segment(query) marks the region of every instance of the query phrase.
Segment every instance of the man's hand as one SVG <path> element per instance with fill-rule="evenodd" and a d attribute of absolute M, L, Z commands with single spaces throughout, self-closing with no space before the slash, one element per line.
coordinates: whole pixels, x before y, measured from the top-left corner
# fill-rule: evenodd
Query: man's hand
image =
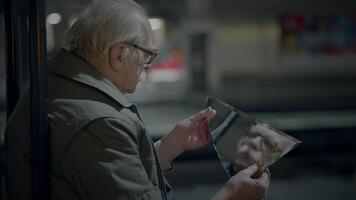
<path fill-rule="evenodd" d="M 211 134 L 208 121 L 215 115 L 215 111 L 210 107 L 206 109 L 189 118 L 183 120 L 177 124 L 170 134 L 174 135 L 177 139 L 183 151 L 188 150 L 192 150 L 197 149 L 205 145 L 211 141 Z"/>
<path fill-rule="evenodd" d="M 161 146 L 165 149 L 166 159 L 169 161 L 171 161 L 177 157 L 178 155 L 187 150 L 192 150 L 197 149 L 207 144 L 211 141 L 211 135 L 208 122 L 217 112 L 210 107 L 206 109 L 193 116 L 183 120 L 177 124 L 173 130 L 165 137 L 161 141 Z"/>
<path fill-rule="evenodd" d="M 250 177 L 253 177 L 257 171 L 257 165 L 253 165 L 241 171 L 234 176 L 230 178 L 226 184 L 211 200 L 263 200 L 266 196 L 269 185 L 269 179 L 270 175 L 268 170 L 266 170 L 262 173 L 260 177 L 255 179 Z"/>

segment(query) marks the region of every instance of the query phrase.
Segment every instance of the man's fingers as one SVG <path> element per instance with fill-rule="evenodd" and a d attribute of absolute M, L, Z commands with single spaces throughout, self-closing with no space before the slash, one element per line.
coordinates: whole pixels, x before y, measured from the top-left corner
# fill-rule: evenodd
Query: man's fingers
<path fill-rule="evenodd" d="M 261 176 L 257 179 L 256 180 L 260 185 L 264 187 L 268 187 L 269 185 L 269 176 L 268 172 L 264 171 Z"/>
<path fill-rule="evenodd" d="M 266 172 L 268 176 L 269 180 L 271 177 L 271 176 L 270 172 L 268 168 L 265 168 L 264 172 Z"/>
<path fill-rule="evenodd" d="M 216 113 L 216 111 L 210 107 L 207 108 L 201 111 L 192 117 L 191 120 L 195 123 L 204 118 L 208 119 L 209 121 Z"/>
<path fill-rule="evenodd" d="M 216 110 L 215 110 L 210 107 L 209 106 L 210 110 L 210 113 L 208 117 L 207 115 L 207 120 L 209 121 L 215 116 L 216 112 Z"/>
<path fill-rule="evenodd" d="M 257 165 L 252 165 L 247 168 L 241 171 L 242 172 L 246 174 L 250 177 L 254 175 L 257 171 L 258 169 Z"/>
<path fill-rule="evenodd" d="M 211 132 L 209 126 L 208 120 L 205 118 L 204 118 L 198 122 L 198 125 L 199 137 L 203 139 L 203 141 L 210 142 L 211 138 L 212 138 L 211 136 Z"/>
<path fill-rule="evenodd" d="M 192 121 L 196 123 L 197 122 L 203 119 L 204 118 L 208 118 L 209 115 L 212 115 L 210 114 L 212 109 L 210 108 L 212 107 L 209 107 L 201 111 L 192 117 Z"/>

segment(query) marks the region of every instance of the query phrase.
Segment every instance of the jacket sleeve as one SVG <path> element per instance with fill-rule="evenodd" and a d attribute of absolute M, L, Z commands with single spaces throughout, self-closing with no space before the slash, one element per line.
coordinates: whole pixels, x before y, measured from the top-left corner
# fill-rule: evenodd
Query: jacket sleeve
<path fill-rule="evenodd" d="M 164 150 L 161 145 L 161 140 L 159 140 L 154 143 L 155 150 L 156 150 L 160 165 L 163 172 L 168 172 L 172 170 L 173 168 L 173 161 L 169 162 L 165 155 L 165 154 Z"/>
<path fill-rule="evenodd" d="M 138 132 L 134 126 L 120 119 L 112 118 L 106 118 L 94 121 L 78 134 L 63 157 L 62 161 L 66 176 L 82 199 L 94 200 L 101 199 L 111 200 L 122 199 L 161 199 L 162 195 L 158 185 L 151 182 L 145 167 L 147 163 L 143 163 L 139 153 L 139 147 Z M 155 165 L 153 162 L 148 164 Z"/>

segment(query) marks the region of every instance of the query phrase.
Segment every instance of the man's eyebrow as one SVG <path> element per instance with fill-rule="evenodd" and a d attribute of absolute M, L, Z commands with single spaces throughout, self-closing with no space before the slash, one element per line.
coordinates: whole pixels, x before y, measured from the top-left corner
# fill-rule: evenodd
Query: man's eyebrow
<path fill-rule="evenodd" d="M 278 147 L 278 143 L 274 138 L 270 137 L 264 137 L 263 141 L 264 141 L 265 144 L 273 146 L 272 147 L 271 151 L 272 150 L 275 151 L 279 149 Z"/>
<path fill-rule="evenodd" d="M 250 132 L 250 134 L 255 134 L 262 135 L 261 132 L 255 129 L 251 129 Z"/>

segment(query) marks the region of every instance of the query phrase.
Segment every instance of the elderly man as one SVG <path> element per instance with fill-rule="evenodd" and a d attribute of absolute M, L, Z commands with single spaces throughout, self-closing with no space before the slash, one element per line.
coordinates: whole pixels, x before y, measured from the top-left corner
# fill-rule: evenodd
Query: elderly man
<path fill-rule="evenodd" d="M 71 200 L 108 199 L 172 199 L 165 183 L 162 171 L 169 170 L 173 159 L 186 150 L 197 149 L 210 142 L 210 133 L 206 130 L 207 121 L 214 116 L 215 111 L 209 108 L 178 123 L 173 131 L 154 145 L 141 120 L 135 105 L 129 102 L 123 94 L 134 92 L 141 73 L 150 66 L 157 53 L 152 43 L 151 28 L 144 10 L 132 0 L 102 0 L 93 3 L 82 12 L 67 34 L 66 41 L 67 48 L 59 51 L 49 63 L 49 126 L 51 157 L 50 179 L 51 199 Z M 28 107 L 28 102 L 25 95 L 9 121 L 7 129 L 8 151 L 8 188 L 10 199 L 30 199 L 30 169 L 29 136 L 22 131 L 28 125 L 18 126 Z M 250 178 L 257 170 L 255 165 L 231 178 L 225 186 L 212 199 L 262 199 L 265 195 L 269 182 L 268 174 L 264 172 L 258 180 Z"/>
<path fill-rule="evenodd" d="M 234 161 L 235 166 L 235 172 L 239 172 L 239 171 L 248 167 L 254 164 L 258 165 L 259 171 L 263 170 L 275 161 L 280 158 L 285 150 L 289 150 L 293 145 L 292 141 L 284 136 L 272 130 L 269 125 L 261 123 L 254 123 L 240 140 L 237 145 L 236 153 Z M 285 146 L 286 142 L 291 145 L 282 148 L 283 144 Z"/>
<path fill-rule="evenodd" d="M 239 171 L 248 167 L 254 164 L 258 166 L 260 172 L 262 171 L 280 158 L 285 154 L 298 145 L 300 141 L 282 132 L 275 129 L 269 125 L 265 123 L 255 121 L 251 126 L 245 134 L 239 141 L 237 145 L 236 152 L 234 160 L 234 168 L 235 172 L 239 172 Z"/>

